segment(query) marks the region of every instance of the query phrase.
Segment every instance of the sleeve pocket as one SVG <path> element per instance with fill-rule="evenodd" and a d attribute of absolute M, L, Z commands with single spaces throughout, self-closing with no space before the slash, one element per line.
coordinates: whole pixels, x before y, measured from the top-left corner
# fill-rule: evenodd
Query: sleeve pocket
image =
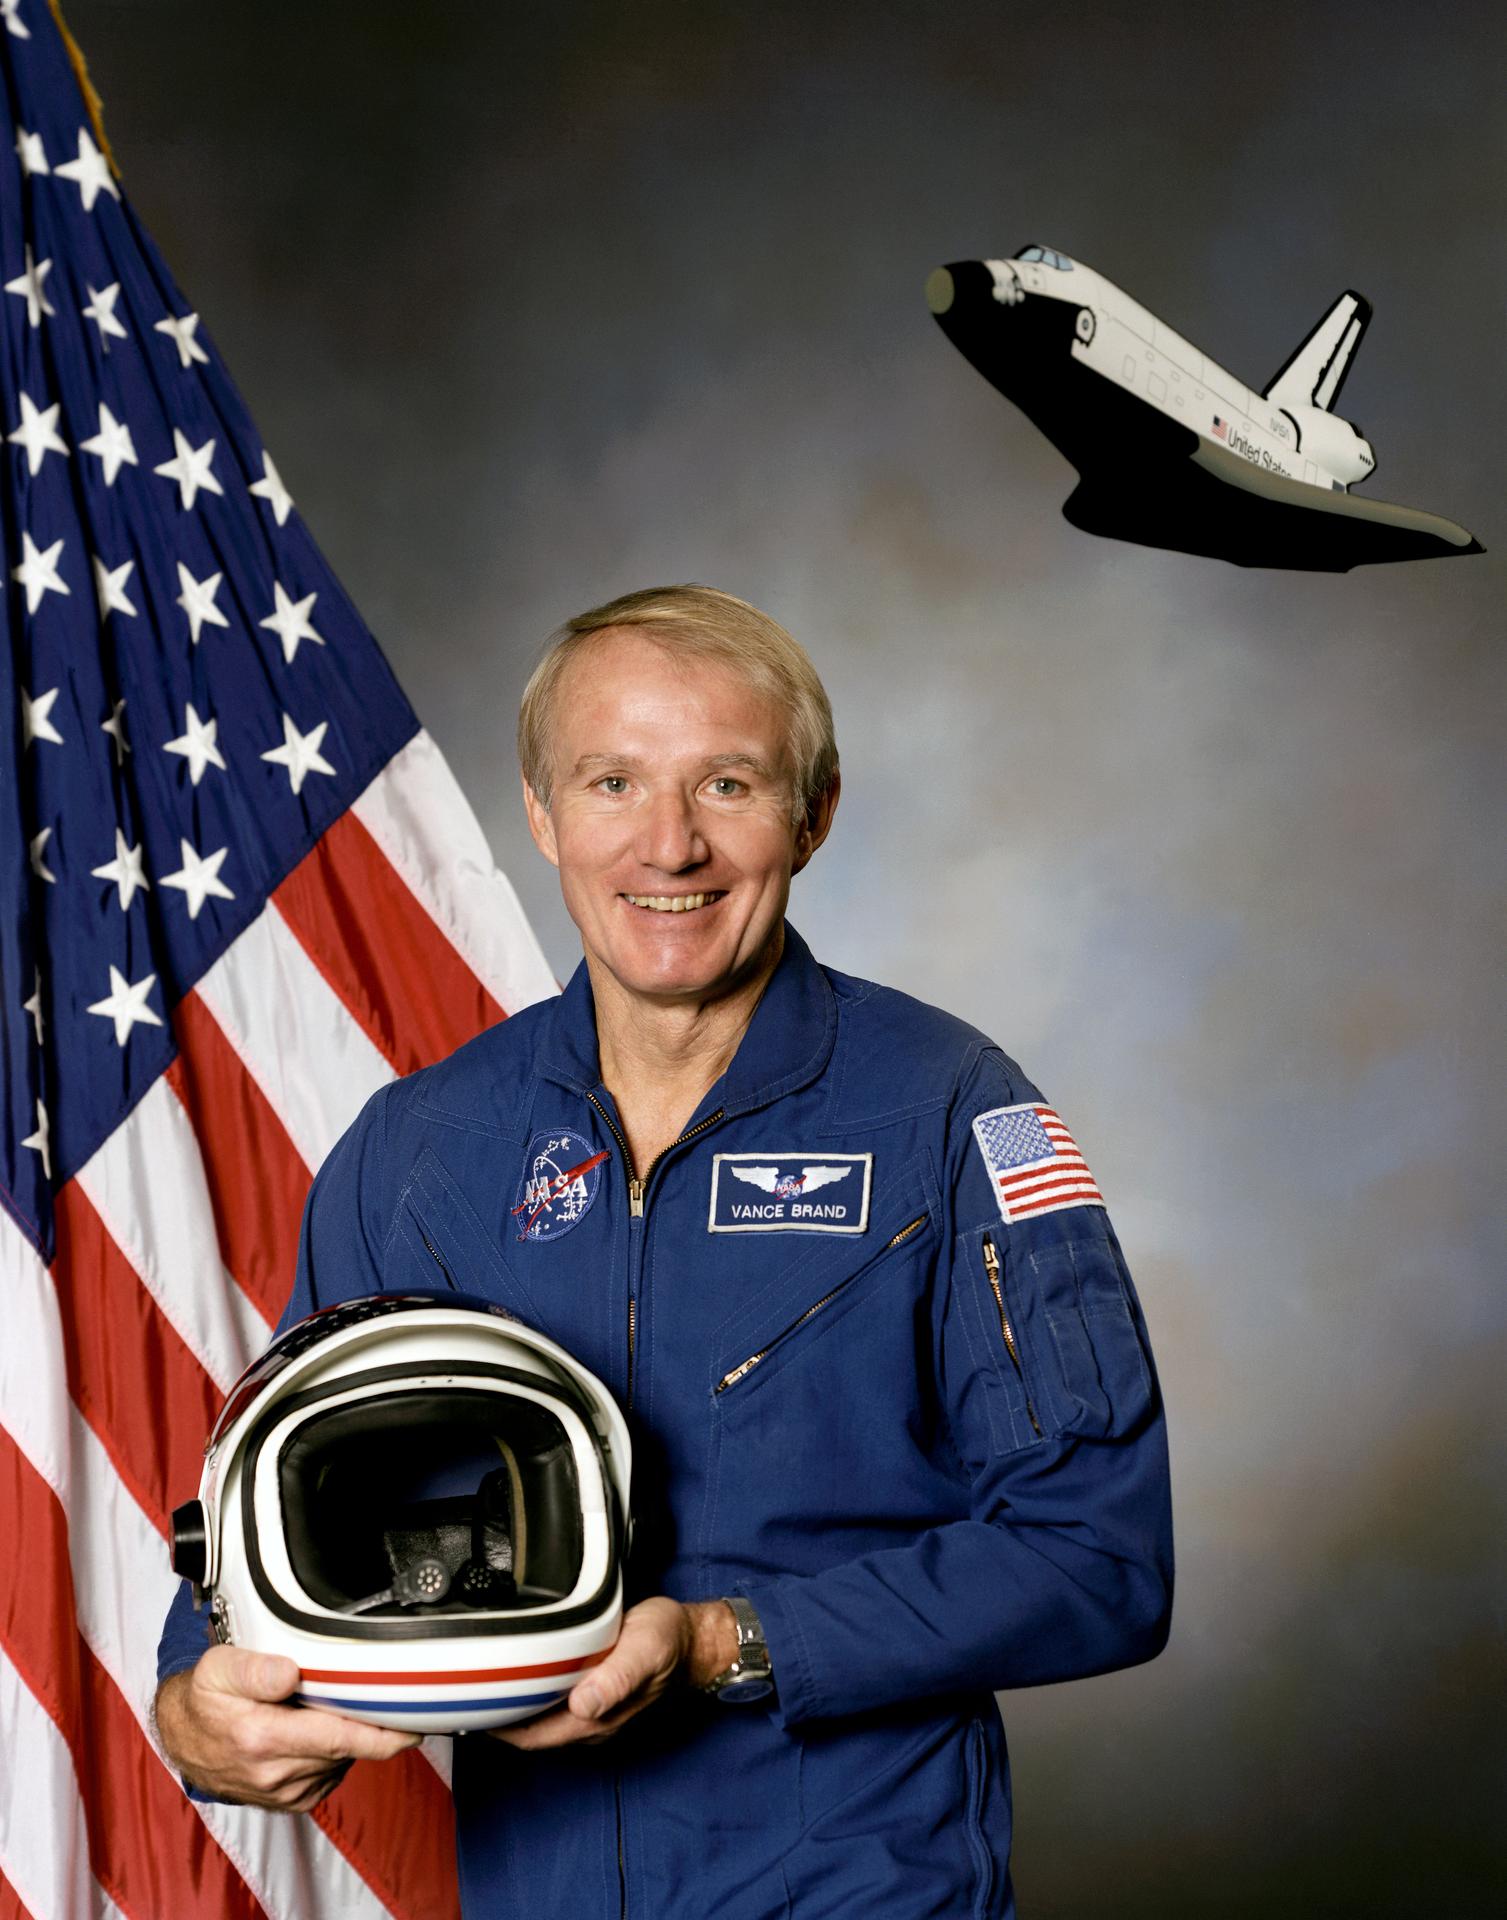
<path fill-rule="evenodd" d="M 1093 1230 L 1019 1251 L 1014 1264 L 1022 1292 L 1030 1292 L 1051 1351 L 1039 1357 L 1049 1365 L 1056 1428 L 1097 1438 L 1123 1437 L 1137 1429 L 1155 1403 L 1156 1389 L 1132 1289 L 1111 1232 L 1101 1225 Z"/>

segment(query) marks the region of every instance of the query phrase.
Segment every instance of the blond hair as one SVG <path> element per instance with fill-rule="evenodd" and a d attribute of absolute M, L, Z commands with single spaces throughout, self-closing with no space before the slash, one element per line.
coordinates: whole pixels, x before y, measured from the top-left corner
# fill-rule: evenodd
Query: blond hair
<path fill-rule="evenodd" d="M 794 770 L 793 817 L 805 817 L 837 776 L 838 760 L 830 703 L 818 675 L 803 648 L 777 622 L 747 602 L 706 586 L 687 584 L 634 591 L 568 620 L 552 634 L 523 694 L 518 723 L 518 753 L 524 777 L 538 798 L 548 807 L 553 783 L 553 742 L 559 685 L 572 659 L 598 634 L 609 628 L 630 628 L 643 632 L 674 656 L 714 661 L 740 674 L 749 684 L 782 704 L 788 717 L 788 743 Z"/>

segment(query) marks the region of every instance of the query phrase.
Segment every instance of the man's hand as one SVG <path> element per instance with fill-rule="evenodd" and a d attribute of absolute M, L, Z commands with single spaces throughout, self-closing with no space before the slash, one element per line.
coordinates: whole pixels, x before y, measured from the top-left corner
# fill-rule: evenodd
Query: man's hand
<path fill-rule="evenodd" d="M 684 1604 L 659 1596 L 637 1604 L 624 1615 L 620 1637 L 608 1656 L 577 1683 L 562 1706 L 534 1720 L 493 1730 L 493 1737 L 524 1750 L 542 1750 L 582 1742 L 596 1744 L 618 1732 L 628 1721 L 660 1697 L 679 1670 L 693 1684 L 705 1684 L 737 1658 L 738 1636 L 732 1613 L 723 1601 Z"/>
<path fill-rule="evenodd" d="M 170 1677 L 157 1692 L 156 1720 L 165 1751 L 192 1786 L 223 1799 L 288 1812 L 308 1812 L 336 1785 L 354 1759 L 386 1759 L 419 1742 L 419 1734 L 382 1729 L 319 1710 L 280 1705 L 299 1686 L 300 1672 L 293 1660 L 222 1645 L 206 1651 L 192 1670 Z"/>

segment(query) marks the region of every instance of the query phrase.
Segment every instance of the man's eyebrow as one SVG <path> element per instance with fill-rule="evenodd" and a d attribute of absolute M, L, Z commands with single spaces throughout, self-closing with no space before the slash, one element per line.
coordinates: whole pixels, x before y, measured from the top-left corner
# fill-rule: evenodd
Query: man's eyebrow
<path fill-rule="evenodd" d="M 726 768 L 735 767 L 747 769 L 772 780 L 776 777 L 775 770 L 764 761 L 756 756 L 744 753 L 730 753 L 711 757 L 705 764 L 711 768 Z"/>
<path fill-rule="evenodd" d="M 606 753 L 591 753 L 580 756 L 572 768 L 572 775 L 578 775 L 595 767 L 608 766 L 636 769 L 639 763 L 632 756 Z"/>
<path fill-rule="evenodd" d="M 709 769 L 743 768 L 771 780 L 778 778 L 775 770 L 766 762 L 755 755 L 744 753 L 727 753 L 710 757 L 702 764 Z M 634 756 L 596 752 L 580 756 L 571 770 L 573 778 L 598 768 L 619 768 L 636 772 L 642 763 Z"/>

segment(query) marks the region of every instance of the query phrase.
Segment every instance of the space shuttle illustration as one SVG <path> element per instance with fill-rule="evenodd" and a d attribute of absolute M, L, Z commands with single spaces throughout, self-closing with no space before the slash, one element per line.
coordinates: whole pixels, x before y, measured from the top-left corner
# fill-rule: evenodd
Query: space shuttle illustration
<path fill-rule="evenodd" d="M 1260 394 L 1253 392 L 1096 271 L 1048 247 L 1032 244 L 1008 260 L 966 261 L 936 268 L 926 281 L 926 301 L 943 331 L 986 379 L 1016 404 L 1077 469 L 1081 482 L 1062 507 L 1071 525 L 1102 536 L 1227 560 L 1241 566 L 1344 572 L 1363 564 L 1481 552 L 1468 530 L 1438 515 L 1352 493 L 1376 468 L 1373 449 L 1359 428 L 1332 411 L 1372 313 L 1368 300 L 1351 290 L 1342 294 Z"/>

